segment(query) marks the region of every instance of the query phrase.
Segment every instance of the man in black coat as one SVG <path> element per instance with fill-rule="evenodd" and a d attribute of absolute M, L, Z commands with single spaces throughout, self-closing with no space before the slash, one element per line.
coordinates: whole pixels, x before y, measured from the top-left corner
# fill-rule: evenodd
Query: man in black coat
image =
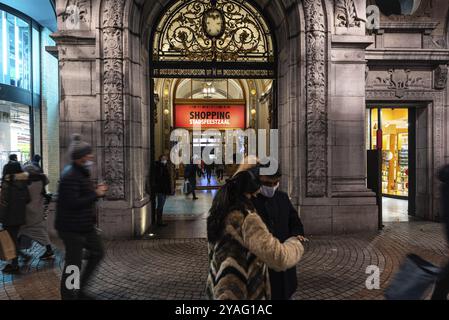
<path fill-rule="evenodd" d="M 439 179 L 441 182 L 441 191 L 440 214 L 445 226 L 446 236 L 449 245 L 449 165 L 446 165 L 440 170 L 439 175 Z M 432 300 L 446 300 L 449 293 L 449 262 L 443 269 L 440 275 L 432 296 Z"/>
<path fill-rule="evenodd" d="M 169 195 L 173 194 L 172 185 L 172 171 L 171 165 L 168 161 L 168 157 L 166 155 L 162 155 L 159 160 L 155 163 L 154 174 L 154 191 L 156 195 L 156 204 L 157 226 L 167 226 L 167 224 L 163 222 L 163 210 L 166 200 Z"/>
<path fill-rule="evenodd" d="M 278 190 L 281 174 L 279 170 L 275 174 L 270 176 L 266 175 L 258 175 L 262 186 L 260 192 L 257 197 L 253 202 L 258 213 L 266 224 L 271 233 L 282 242 L 291 237 L 297 237 L 302 241 L 308 241 L 304 236 L 304 228 L 297 211 L 293 206 L 288 195 L 284 192 Z M 289 300 L 297 288 L 297 283 L 296 266 L 284 272 L 279 272 L 269 269 L 272 300 Z"/>
<path fill-rule="evenodd" d="M 103 247 L 101 238 L 96 227 L 96 212 L 95 208 L 98 198 L 104 197 L 108 189 L 106 185 L 95 185 L 90 181 L 91 176 L 90 169 L 93 164 L 92 148 L 88 143 L 81 141 L 81 136 L 74 134 L 69 149 L 72 163 L 63 170 L 59 183 L 55 227 L 65 246 L 65 264 L 61 281 L 61 299 L 92 299 L 85 294 L 84 289 L 91 276 L 99 264 L 103 256 Z M 71 285 L 69 277 L 74 275 L 73 266 L 77 266 L 80 276 L 79 287 Z M 88 250 L 88 261 L 83 273 L 81 275 L 82 258 L 84 249 Z"/>
<path fill-rule="evenodd" d="M 18 161 L 17 155 L 15 154 L 10 154 L 8 158 L 9 158 L 9 160 L 7 164 L 3 167 L 2 176 L 2 178 L 9 172 L 12 170 L 14 170 L 14 169 L 17 164 L 21 165 L 20 164 Z"/>

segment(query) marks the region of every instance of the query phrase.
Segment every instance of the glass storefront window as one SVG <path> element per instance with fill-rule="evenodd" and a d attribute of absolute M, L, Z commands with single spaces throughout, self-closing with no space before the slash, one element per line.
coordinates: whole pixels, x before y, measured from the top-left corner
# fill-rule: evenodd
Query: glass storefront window
<path fill-rule="evenodd" d="M 8 155 L 14 153 L 18 155 L 18 160 L 24 163 L 30 159 L 31 145 L 30 111 L 30 107 L 28 106 L 0 100 L 0 169 L 8 162 Z"/>
<path fill-rule="evenodd" d="M 403 197 L 408 197 L 409 181 L 409 139 L 408 116 L 408 109 L 404 108 L 382 108 L 380 111 L 382 135 L 382 194 Z M 379 125 L 379 108 L 372 108 L 370 112 L 369 126 L 370 130 L 371 149 L 377 149 L 377 132 Z"/>
<path fill-rule="evenodd" d="M 5 11 L 0 10 L 0 41 L 1 45 L 0 56 L 0 82 L 4 84 L 13 86 L 28 90 L 31 90 L 31 44 L 30 25 L 23 20 Z"/>
<path fill-rule="evenodd" d="M 40 55 L 40 33 L 37 29 L 33 28 L 32 31 L 32 45 L 33 51 L 32 49 L 33 55 L 33 92 L 36 94 L 40 94 L 40 60 L 41 62 Z"/>

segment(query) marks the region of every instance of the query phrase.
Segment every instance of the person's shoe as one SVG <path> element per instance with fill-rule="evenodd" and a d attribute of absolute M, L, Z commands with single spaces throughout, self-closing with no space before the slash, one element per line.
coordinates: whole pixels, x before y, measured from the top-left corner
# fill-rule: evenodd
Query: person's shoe
<path fill-rule="evenodd" d="M 39 259 L 42 260 L 47 260 L 54 259 L 55 257 L 54 251 L 52 250 L 48 250 L 46 251 L 45 251 L 43 255 L 41 255 Z"/>
<path fill-rule="evenodd" d="M 197 197 L 195 197 L 191 200 L 196 200 L 200 198 Z"/>
<path fill-rule="evenodd" d="M 15 273 L 19 272 L 20 269 L 18 265 L 8 264 L 3 268 L 2 272 L 5 273 Z"/>

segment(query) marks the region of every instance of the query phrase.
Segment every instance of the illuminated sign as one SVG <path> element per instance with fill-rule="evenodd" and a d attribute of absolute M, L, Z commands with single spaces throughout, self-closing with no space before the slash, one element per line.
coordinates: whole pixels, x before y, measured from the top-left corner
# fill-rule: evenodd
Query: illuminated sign
<path fill-rule="evenodd" d="M 203 128 L 232 129 L 240 128 L 245 129 L 245 109 L 246 109 L 244 101 L 218 100 L 200 100 L 196 101 L 192 100 L 185 100 L 183 101 L 176 101 L 174 109 L 174 126 L 177 128 L 192 128 L 196 125 L 199 125 Z"/>

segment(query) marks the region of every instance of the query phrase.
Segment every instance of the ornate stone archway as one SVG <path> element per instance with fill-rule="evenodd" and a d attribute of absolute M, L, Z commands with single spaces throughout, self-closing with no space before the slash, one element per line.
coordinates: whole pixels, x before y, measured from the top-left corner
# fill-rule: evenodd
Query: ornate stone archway
<path fill-rule="evenodd" d="M 270 23 L 277 45 L 278 67 L 276 101 L 280 134 L 280 157 L 284 177 L 282 186 L 290 195 L 295 206 L 301 209 L 302 217 L 310 233 L 326 233 L 373 229 L 372 214 L 375 210 L 370 194 L 363 189 L 364 175 L 359 167 L 350 177 L 340 174 L 333 176 L 338 164 L 352 157 L 334 146 L 334 130 L 342 123 L 335 120 L 329 102 L 336 92 L 329 84 L 337 67 L 348 74 L 357 69 L 356 76 L 364 77 L 355 66 L 363 62 L 363 40 L 359 38 L 364 27 L 362 22 L 354 26 L 342 22 L 341 4 L 333 18 L 334 4 L 327 0 L 281 1 L 253 0 L 253 2 Z M 64 5 L 75 3 L 83 8 L 85 15 L 81 30 L 65 30 L 61 15 L 58 21 L 61 31 L 55 36 L 59 47 L 62 78 L 67 77 L 68 71 L 74 68 L 73 54 L 67 52 L 84 46 L 94 51 L 87 54 L 81 52 L 77 58 L 83 65 L 89 61 L 91 74 L 78 75 L 92 81 L 91 91 L 82 93 L 94 104 L 92 118 L 84 118 L 80 121 L 71 113 L 62 118 L 63 154 L 70 132 L 79 131 L 90 136 L 99 157 L 97 178 L 106 181 L 111 187 L 107 200 L 101 206 L 99 217 L 100 225 L 109 237 L 126 237 L 142 234 L 149 225 L 149 199 L 145 189 L 149 165 L 151 106 L 148 92 L 152 92 L 149 76 L 150 38 L 158 18 L 172 1 L 168 0 L 157 1 L 129 0 L 80 1 L 70 0 Z M 61 108 L 67 110 L 78 103 L 72 94 L 61 101 Z M 359 208 L 367 203 L 365 211 L 358 217 L 353 216 L 350 206 L 355 205 Z M 353 99 L 352 94 L 358 96 L 364 87 L 354 93 L 339 96 L 339 103 L 344 104 L 346 98 Z M 365 161 L 363 143 L 357 144 L 358 159 Z M 349 215 L 357 223 L 356 227 L 344 226 Z M 58 11 L 64 12 L 62 1 L 58 1 Z M 349 53 L 354 47 L 358 54 Z M 347 1 L 352 5 L 360 0 Z"/>

